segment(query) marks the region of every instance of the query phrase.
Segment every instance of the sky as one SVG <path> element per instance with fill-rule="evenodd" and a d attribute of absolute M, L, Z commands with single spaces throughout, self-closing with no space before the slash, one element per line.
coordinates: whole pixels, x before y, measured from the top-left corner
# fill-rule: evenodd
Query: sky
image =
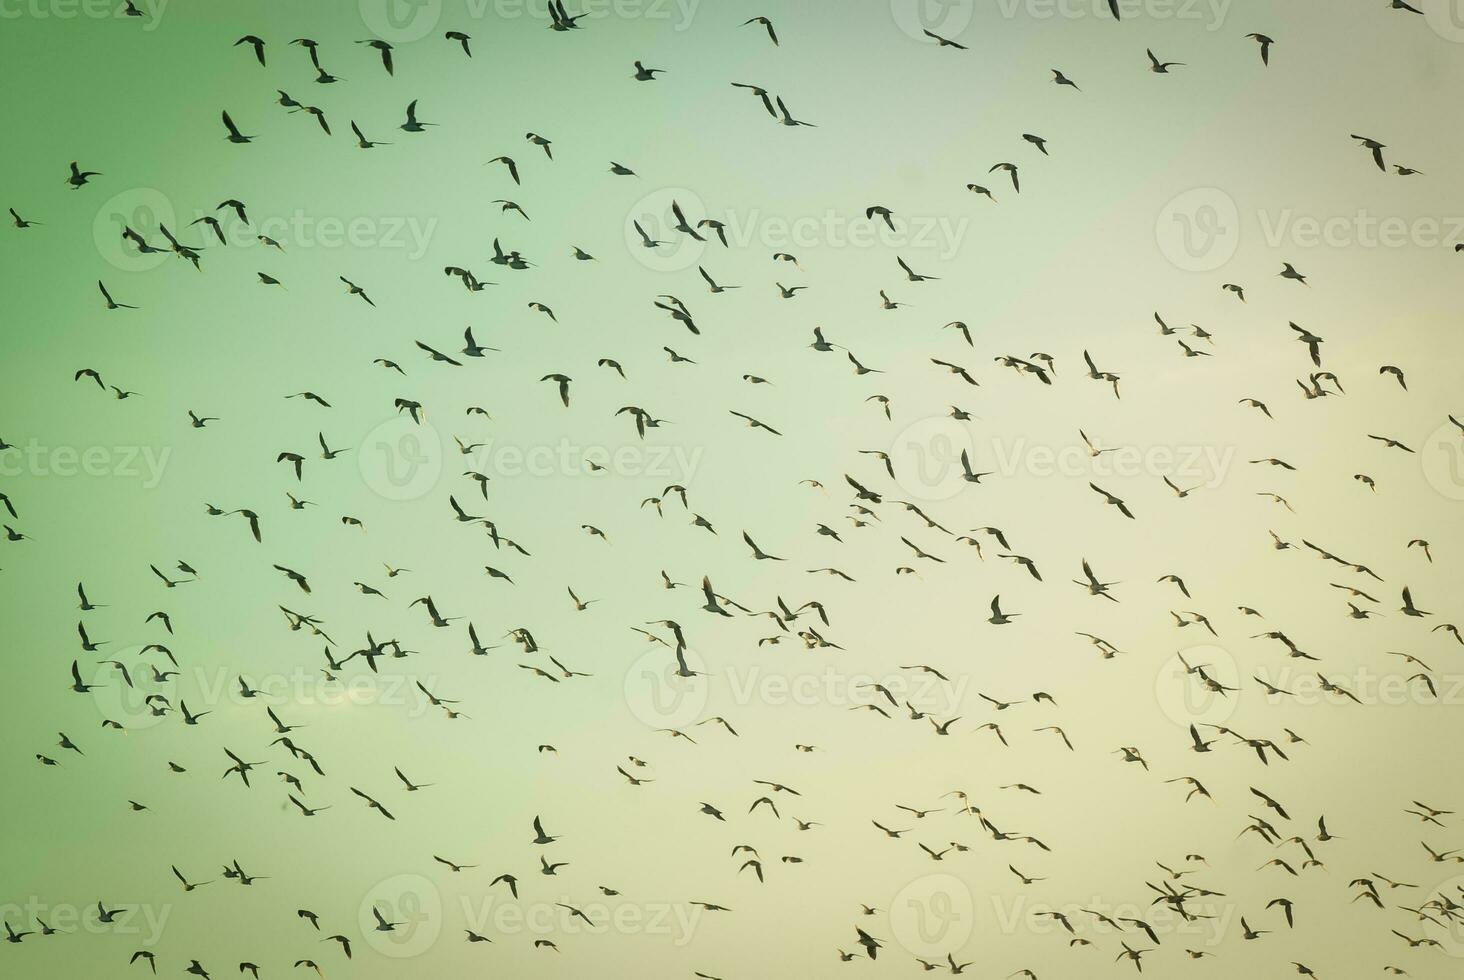
<path fill-rule="evenodd" d="M 15 930 L 58 929 L 5 947 L 7 975 L 177 975 L 193 960 L 222 977 L 247 960 L 272 977 L 314 959 L 327 976 L 900 976 L 947 958 L 971 973 L 1126 976 L 1120 945 L 1154 946 L 1134 927 L 1119 934 L 1076 908 L 1148 919 L 1159 947 L 1144 954 L 1145 974 L 1448 976 L 1464 935 L 1397 908 L 1460 892 L 1450 816 L 1438 827 L 1404 811 L 1461 809 L 1439 747 L 1457 731 L 1463 646 L 1435 625 L 1457 620 L 1462 500 L 1458 245 L 1464 194 L 1448 179 L 1464 137 L 1447 124 L 1464 77 L 1464 19 L 1424 2 L 1422 15 L 1383 4 L 1312 5 L 1148 0 L 1121 4 L 1121 21 L 1095 0 L 782 4 L 599 0 L 566 32 L 537 3 L 0 3 L 0 64 L 11 79 L 44 79 L 31 97 L 0 102 L 0 203 L 36 223 L 0 230 L 0 485 L 24 540 L 0 540 L 0 618 L 8 626 L 7 833 L 0 839 L 0 916 Z M 1212 752 L 1191 753 L 1190 723 L 1276 740 L 1289 758 L 1262 765 L 1254 751 L 1204 728 Z M 754 613 L 816 601 L 784 629 L 771 617 L 704 610 L 700 581 Z M 1327 397 L 1303 398 L 1297 382 L 1317 370 L 1291 324 L 1320 336 Z M 1181 921 L 1145 885 L 1173 880 L 1220 893 L 1192 898 Z M 1240 834 L 1258 814 L 1316 852 Z M 406 653 L 322 672 L 375 639 Z M 141 254 L 121 233 L 167 248 L 162 226 L 200 255 Z M 986 822 L 1042 842 L 997 841 L 951 791 L 965 791 Z M 669 627 L 682 626 L 695 678 L 677 677 Z M 996 362 L 1052 357 L 1048 384 Z M 268 706 L 324 774 L 275 741 Z M 758 85 L 810 126 L 776 126 Z M 1354 900 L 1358 876 L 1378 877 L 1384 909 Z M 1086 559 L 1116 602 L 1073 583 Z M 525 270 L 490 262 L 496 242 L 532 263 Z M 320 109 L 331 128 L 279 104 L 281 94 Z M 884 943 L 873 962 L 855 944 L 857 926 Z M 224 749 L 258 763 L 246 788 Z M 457 266 L 490 283 L 479 292 L 443 272 Z M 1352 134 L 1383 142 L 1386 172 Z M 856 502 L 846 475 L 882 496 Z"/>

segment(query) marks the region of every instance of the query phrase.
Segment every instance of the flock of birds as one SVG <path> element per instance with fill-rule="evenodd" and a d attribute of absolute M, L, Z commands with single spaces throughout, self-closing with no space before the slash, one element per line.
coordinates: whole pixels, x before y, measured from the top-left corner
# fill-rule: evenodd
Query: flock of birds
<path fill-rule="evenodd" d="M 1343 817 L 1307 811 L 1293 793 L 1299 778 L 1275 775 L 1309 749 L 1306 735 L 1282 724 L 1264 731 L 1194 723 L 1174 737 L 1196 754 L 1191 772 L 1152 772 L 1140 745 L 1091 745 L 1063 727 L 1060 702 L 1082 692 L 981 693 L 954 715 L 936 718 L 878 682 L 852 710 L 871 715 L 870 725 L 907 719 L 935 738 L 989 733 L 979 745 L 1000 752 L 1018 728 L 1041 733 L 1055 753 L 1091 753 L 1093 766 L 1131 766 L 1145 778 L 1176 786 L 1177 805 L 1215 807 L 1233 823 L 1234 836 L 1269 857 L 1257 867 L 1214 867 L 1207 855 L 1133 856 L 1153 866 L 1145 886 L 1151 906 L 1185 922 L 1199 922 L 1225 896 L 1222 874 L 1264 877 L 1276 895 L 1262 905 L 1241 909 L 1237 941 L 1263 943 L 1298 924 L 1289 882 L 1336 873 L 1339 901 L 1376 906 L 1379 934 L 1396 938 L 1383 970 L 1396 976 L 1424 975 L 1443 938 L 1464 926 L 1464 889 L 1435 893 L 1428 882 L 1464 860 L 1457 820 L 1446 799 L 1399 800 L 1398 809 L 1417 822 L 1417 852 L 1385 873 L 1351 867 L 1335 842 L 1370 830 Z M 279 501 L 202 505 L 216 521 L 218 554 L 209 558 L 259 563 L 280 575 L 285 598 L 259 597 L 281 628 L 322 649 L 324 677 L 377 672 L 383 661 L 509 657 L 525 672 L 524 699 L 590 675 L 540 643 L 541 627 L 514 626 L 500 636 L 483 634 L 463 609 L 446 616 L 433 597 L 430 569 L 410 571 L 381 554 L 385 577 L 350 579 L 320 555 L 314 568 L 293 568 L 271 555 L 288 522 L 329 510 L 329 500 L 309 500 L 305 491 L 316 468 L 333 463 L 352 447 L 332 444 L 316 421 L 339 414 L 324 375 L 317 389 L 261 396 L 299 400 L 301 429 L 288 437 L 320 449 L 279 451 Z M 1003 863 L 1024 890 L 1059 875 L 1062 861 L 1074 859 L 1078 841 L 1014 830 L 995 799 L 1004 792 L 1041 797 L 1042 789 L 1028 784 L 953 789 L 944 800 L 901 802 L 878 814 L 820 813 L 820 821 L 792 814 L 817 805 L 803 790 L 777 779 L 751 779 L 749 807 L 704 801 L 690 814 L 667 814 L 666 820 L 703 819 L 730 825 L 745 817 L 737 834 L 728 836 L 732 879 L 768 882 L 777 866 L 803 863 L 797 854 L 766 855 L 742 836 L 752 818 L 767 817 L 814 834 L 828 823 L 859 826 L 870 847 L 903 848 L 913 873 L 954 865 L 963 851 L 1000 849 Z M 899 541 L 908 556 L 892 573 L 918 578 L 923 570 L 954 570 L 961 561 L 1009 563 L 1010 574 L 1060 590 L 1044 563 L 1024 553 L 1021 526 L 966 528 L 962 499 L 937 506 L 904 499 L 886 434 L 871 435 L 871 447 L 796 486 L 774 489 L 826 499 L 827 520 L 807 529 L 827 553 L 855 553 L 861 541 L 883 536 Z M 173 620 L 197 612 L 191 598 L 207 587 L 206 561 L 138 564 L 156 582 L 156 608 L 103 612 L 84 582 L 77 583 L 79 654 L 54 667 L 54 683 L 85 697 L 106 686 L 136 691 L 146 714 L 178 727 L 176 738 L 207 738 L 211 711 L 159 691 L 187 665 L 188 651 L 173 648 Z M 1315 559 L 1297 577 L 1316 578 L 1338 591 L 1338 615 L 1352 618 L 1402 617 L 1434 655 L 1401 654 L 1420 698 L 1437 697 L 1433 664 L 1464 643 L 1458 627 L 1446 619 L 1449 594 L 1433 570 L 1453 556 L 1436 554 L 1427 538 L 1398 541 L 1398 553 L 1360 562 L 1298 533 L 1260 529 L 1256 549 L 1295 552 Z M 788 601 L 781 594 L 733 597 L 718 590 L 708 574 L 644 582 L 648 597 L 644 610 L 624 611 L 620 625 L 606 625 L 655 648 L 680 678 L 697 676 L 688 654 L 697 637 L 729 628 L 727 619 L 755 620 L 767 627 L 755 648 L 780 646 L 836 657 L 853 639 L 840 635 L 837 606 L 826 594 Z M 418 782 L 400 765 L 384 776 L 388 791 L 338 783 L 285 707 L 261 704 L 253 745 L 217 744 L 217 766 L 199 773 L 169 759 L 147 760 L 183 780 L 223 778 L 240 792 L 276 792 L 297 817 L 330 820 L 348 806 L 394 823 L 432 784 Z M 990 347 L 994 339 L 962 320 L 934 326 L 940 356 L 928 357 L 936 380 L 973 396 L 990 379 L 981 359 L 1043 388 L 1090 385 L 1121 404 L 1125 385 L 1144 385 L 1143 374 L 1121 373 L 1102 354 L 1099 338 L 1076 352 L 1014 354 Z M 207 962 L 167 943 L 131 956 L 136 970 L 207 978 L 238 972 L 258 978 L 296 970 L 324 973 L 344 968 L 360 939 L 342 924 L 350 911 L 291 908 L 280 916 L 278 938 L 260 942 L 262 964 Z M 1086 920 L 1061 911 L 1044 912 L 1062 927 L 1053 940 L 1073 949 L 1070 976 L 1098 976 L 1111 968 L 1180 976 L 1183 963 L 1225 956 L 1226 945 L 1193 949 L 1146 919 L 1085 909 Z M 1334 711 L 1362 702 L 1346 682 L 1329 673 L 1328 653 L 1306 649 L 1288 635 L 1281 597 L 1238 607 L 1233 615 L 1215 609 L 1215 596 L 1196 591 L 1175 571 L 1155 570 L 1157 583 L 1172 592 L 1174 628 L 1274 641 L 1276 652 L 1315 675 Z M 684 521 L 691 529 L 679 562 L 693 566 L 701 542 L 734 543 L 747 561 L 792 569 L 829 590 L 869 588 L 866 571 L 843 560 L 795 570 L 795 542 L 770 542 L 746 526 L 698 511 L 695 483 L 669 485 L 652 497 L 620 502 L 634 513 Z M 481 532 L 453 546 L 488 549 L 485 582 L 514 589 L 527 572 L 545 579 L 554 560 L 517 538 L 494 513 L 494 474 L 470 469 L 425 506 L 424 535 L 451 521 L 463 532 Z M 1273 354 L 1295 365 L 1297 390 L 1262 397 L 1233 392 L 1235 405 L 1280 426 L 1283 400 L 1400 398 L 1410 395 L 1402 365 L 1380 364 L 1374 378 L 1343 378 L 1328 367 L 1326 330 L 1280 319 Z M 460 346 L 417 339 L 403 354 L 377 357 L 362 369 L 378 372 L 382 401 L 416 424 L 456 412 L 491 425 L 493 415 L 482 405 L 453 406 L 398 395 L 392 386 L 409 372 L 460 369 L 482 358 L 511 366 L 514 352 L 480 344 L 469 326 Z M 909 970 L 966 973 L 995 951 L 948 949 L 943 956 L 918 956 L 900 948 L 883 918 L 886 895 L 855 905 L 847 919 L 821 935 L 830 962 L 876 961 Z M 501 273 L 530 273 L 541 266 L 502 242 L 528 211 L 509 196 L 532 180 L 547 180 L 541 166 L 529 177 L 516 152 L 553 164 L 555 148 L 574 139 L 525 133 L 523 150 L 502 153 L 487 161 L 505 225 L 493 240 L 490 261 Z M 172 255 L 207 273 L 209 251 L 229 247 L 224 222 L 249 227 L 251 203 L 229 197 L 192 223 L 197 235 L 162 226 L 151 234 L 127 226 L 120 232 L 129 251 Z M 381 71 L 393 76 L 401 52 L 384 39 L 270 39 L 247 33 L 232 43 L 268 73 L 289 48 L 302 48 L 319 85 L 344 83 L 325 66 L 346 58 L 352 40 L 371 49 Z M 96 731 L 33 734 L 36 763 L 71 779 L 92 762 L 142 748 L 119 737 L 127 724 L 107 717 Z M 568 865 L 552 812 L 534 818 L 523 831 L 524 852 L 484 871 L 484 888 L 507 891 L 515 900 L 525 876 L 556 876 Z M 322 584 L 356 590 L 363 601 L 401 603 L 424 623 L 426 637 L 388 638 L 313 610 Z M 1089 521 L 1131 522 L 1139 535 L 1159 500 L 1121 497 L 1095 477 L 1070 501 Z M 659 239 L 637 220 L 633 248 L 658 249 L 688 239 L 729 248 L 724 224 L 673 205 Z M 860 385 L 877 384 L 885 369 L 870 366 L 833 331 L 810 324 L 806 352 L 813 370 L 850 372 Z M 7 570 L 21 570 L 33 541 L 24 481 L 2 492 Z M 1380 478 L 1418 450 L 1412 440 L 1388 431 L 1357 433 L 1372 469 L 1353 478 L 1374 493 Z M 669 293 L 648 298 L 670 321 L 678 343 L 695 344 L 718 315 Z M 1184 663 L 1185 683 L 1220 699 L 1252 683 L 1283 705 L 1295 692 L 1259 677 L 1227 685 L 1208 663 Z M 107 657 L 106 642 L 92 637 L 119 615 L 138 616 L 155 636 L 126 661 Z M 328 137 L 344 123 L 361 150 L 385 147 L 354 120 L 330 117 L 307 99 L 275 89 L 283 111 L 309 116 Z M 1152 315 L 1159 336 L 1184 358 L 1222 356 L 1205 327 L 1172 325 L 1165 313 Z M 139 397 L 107 364 L 77 363 L 73 398 Z M 1220 799 L 1205 785 L 1207 756 L 1228 755 L 1227 765 L 1244 764 L 1254 784 L 1241 799 Z M 754 111 L 787 128 L 809 128 L 817 139 L 818 123 L 797 117 L 781 93 L 738 79 L 727 80 L 756 98 Z M 784 439 L 794 424 L 728 406 L 729 430 L 716 438 Z M 544 374 L 542 411 L 598 412 L 582 407 L 572 369 Z M 1098 562 L 1074 555 L 1072 582 L 1089 597 L 1121 602 L 1122 587 L 1099 572 Z M 217 879 L 274 889 L 288 905 L 291 869 L 251 875 L 233 858 L 222 860 Z M 989 628 L 1017 628 L 1039 609 L 1017 608 L 999 593 L 972 603 Z M 688 747 L 714 733 L 739 738 L 742 721 L 716 715 L 660 734 Z M 10 208 L 14 235 L 67 233 L 46 221 L 48 200 L 16 201 Z M 93 194 L 113 169 L 102 159 L 70 162 L 61 193 Z M 655 793 L 653 763 L 628 755 L 607 776 L 628 793 Z M 4 938 L 13 945 L 63 942 L 48 921 L 6 921 Z M 1359 164 L 1401 177 L 1420 171 L 1392 161 L 1386 144 L 1365 135 L 1352 136 L 1366 155 Z M 893 420 L 892 398 L 862 386 L 851 399 L 873 427 Z M 639 441 L 668 421 L 633 401 L 613 410 Z M 229 105 L 220 111 L 221 136 L 232 144 L 250 144 L 253 112 Z M 423 139 L 433 125 L 429 107 L 405 98 L 397 139 Z M 727 21 L 776 53 L 786 39 L 769 16 Z M 427 60 L 474 57 L 473 37 L 455 29 L 442 33 L 442 50 L 411 57 Z M 96 280 L 100 310 L 110 316 L 146 316 L 105 280 Z M 214 434 L 228 421 L 207 413 L 207 406 L 176 405 L 178 424 Z M 418 681 L 419 692 L 447 719 L 471 721 L 458 700 Z M 374 308 L 386 285 L 337 276 L 350 300 Z M 583 16 L 548 0 L 549 29 L 592 32 Z M 488 272 L 450 264 L 443 273 L 472 293 L 491 288 Z M 1298 467 L 1286 459 L 1257 452 L 1247 463 L 1283 483 Z M 714 267 L 716 248 L 687 286 L 704 285 L 713 297 L 738 286 L 723 282 Z M 182 894 L 213 884 L 162 859 L 159 877 L 172 877 Z M 954 669 L 900 659 L 897 671 L 949 683 Z M 1257 70 L 1266 71 L 1285 45 L 1260 32 L 1243 37 L 1259 45 Z M 1074 645 L 1090 644 L 1104 660 L 1127 653 L 1104 636 L 1077 630 Z M 565 615 L 592 612 L 560 568 L 554 589 L 566 592 Z M 914 288 L 939 280 L 893 255 L 894 275 Z M 929 29 L 932 57 L 962 57 L 968 46 Z M 893 229 L 901 211 L 884 203 L 860 203 L 856 211 Z M 974 488 L 999 477 L 960 453 L 961 479 Z M 623 356 L 601 356 L 593 364 L 634 391 Z M 637 84 L 662 84 L 660 68 L 628 60 L 628 75 Z M 1021 194 L 1021 164 L 1000 161 L 989 172 Z M 1288 288 L 1309 288 L 1307 273 L 1288 262 L 1275 272 Z M 389 934 L 403 926 L 388 908 L 372 908 L 374 931 Z M 1308 957 L 1277 962 L 1277 970 L 1322 976 Z M 1147 50 L 1148 68 L 1157 75 L 1188 67 Z M 432 855 L 447 874 L 470 873 L 478 864 Z M 592 515 L 578 527 L 588 537 L 609 545 L 610 536 Z M 1048 137 L 1023 133 L 1022 140 L 1040 159 L 1051 151 Z M 462 928 L 462 942 L 485 945 L 512 940 Z M 797 300 L 805 284 L 765 283 L 784 300 Z M 109 923 L 122 911 L 103 897 L 95 904 L 98 922 Z M 289 272 L 257 272 L 259 285 L 283 289 Z M 1280 514 L 1294 512 L 1284 492 L 1260 490 Z M 966 190 L 996 202 L 1006 189 L 972 182 Z M 1081 81 L 1053 68 L 1051 83 L 1083 93 Z M 690 903 L 705 912 L 735 915 L 734 909 L 700 897 Z M 1161 483 L 1180 502 L 1196 493 L 1164 475 Z M 1247 303 L 1245 284 L 1216 282 L 1236 303 Z M 801 270 L 799 258 L 789 253 L 772 255 L 775 268 Z M 734 974 L 711 962 L 693 974 L 711 980 Z M 609 161 L 610 180 L 637 177 L 637 170 Z M 1082 434 L 1092 459 L 1117 451 Z M 673 364 L 698 364 L 670 345 L 660 347 Z M 750 392 L 771 383 L 767 375 L 742 374 Z M 836 749 L 808 743 L 787 746 L 794 753 L 812 754 Z M 896 311 L 907 304 L 880 290 L 880 308 Z M 241 675 L 238 695 L 250 703 L 261 697 Z M 331 519 L 366 532 L 365 522 L 349 513 Z M 565 245 L 575 262 L 598 261 L 577 245 Z M 620 889 L 599 884 L 593 900 L 622 895 Z M 559 951 L 556 938 L 535 938 L 537 949 Z M 535 301 L 532 310 L 556 322 L 552 306 Z M 127 809 L 141 814 L 151 808 L 142 800 L 126 800 Z M 465 458 L 480 445 L 464 438 L 456 442 Z M 974 417 L 956 404 L 950 418 L 965 423 Z M 570 915 L 590 920 L 573 901 L 560 905 Z M 572 865 L 591 864 L 593 853 L 573 853 Z M 1464 421 L 1447 418 L 1464 441 Z M 280 242 L 259 235 L 289 260 Z M 1400 0 L 1391 9 L 1420 13 Z M 1021 966 L 1009 975 L 1038 977 Z"/>

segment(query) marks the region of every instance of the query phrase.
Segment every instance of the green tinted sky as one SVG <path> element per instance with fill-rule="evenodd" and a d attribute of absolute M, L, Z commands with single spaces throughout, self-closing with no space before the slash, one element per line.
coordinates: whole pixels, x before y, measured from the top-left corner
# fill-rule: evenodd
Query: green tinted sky
<path fill-rule="evenodd" d="M 30 541 L 0 543 L 9 672 L 0 902 L 15 928 L 84 911 L 76 932 L 6 946 L 7 976 L 124 976 L 133 950 L 152 949 L 165 976 L 197 958 L 218 977 L 251 959 L 277 977 L 308 956 L 332 975 L 753 976 L 899 975 L 950 952 L 982 975 L 1125 976 L 1116 935 L 1074 916 L 1094 948 L 1071 948 L 1041 908 L 1147 909 L 1158 868 L 1204 853 L 1205 922 L 1155 921 L 1165 943 L 1144 960 L 1158 976 L 1284 975 L 1303 960 L 1324 976 L 1446 975 L 1464 941 L 1438 928 L 1445 949 L 1410 950 L 1388 932 L 1422 933 L 1410 914 L 1353 902 L 1346 881 L 1373 872 L 1435 889 L 1454 872 L 1424 855 L 1459 839 L 1402 812 L 1412 799 L 1458 810 L 1435 748 L 1455 733 L 1459 645 L 1431 627 L 1455 614 L 1460 540 L 1458 264 L 1464 200 L 1451 177 L 1464 143 L 1454 126 L 1464 35 L 1438 2 L 1421 17 L 1383 5 L 1131 3 L 1117 25 L 1101 3 L 597 4 L 579 32 L 552 32 L 538 4 L 169 4 L 132 19 L 101 6 L 0 2 L 4 205 L 41 224 L 0 234 L 3 483 Z M 821 600 L 841 651 L 757 643 L 779 631 L 771 619 L 709 617 L 695 589 L 664 591 L 659 570 L 761 610 Z M 1343 840 L 1314 846 L 1328 867 L 1293 878 L 1261 862 L 1304 855 L 1235 836 L 1257 810 L 1252 785 L 1283 801 L 1309 839 L 1320 813 Z M 889 501 L 863 529 L 850 524 L 843 473 L 922 509 L 955 535 L 994 524 L 1044 573 L 1036 582 L 983 536 L 984 557 Z M 321 680 L 321 639 L 287 629 L 278 604 L 319 616 L 342 656 L 374 637 L 398 637 L 411 656 Z M 1276 739 L 1300 732 L 1291 763 L 1262 767 L 1244 747 L 1189 754 L 1191 719 Z M 1312 370 L 1287 321 L 1314 329 L 1347 394 L 1303 401 L 1294 380 Z M 671 679 L 669 653 L 630 630 L 666 616 L 682 622 L 704 680 Z M 159 222 L 202 251 L 201 268 L 122 245 L 121 224 L 160 244 Z M 883 683 L 953 728 L 849 709 L 879 699 L 864 683 Z M 993 841 L 944 794 L 960 787 L 1001 830 L 1034 834 L 1053 849 Z M 459 368 L 430 363 L 413 340 L 455 353 L 467 326 L 497 352 Z M 765 85 L 816 128 L 779 128 L 735 81 Z M 273 745 L 266 700 L 322 763 L 324 778 Z M 181 891 L 168 866 L 205 881 L 233 858 L 268 880 Z M 673 198 L 690 218 L 723 220 L 732 246 L 691 241 L 672 227 Z M 463 623 L 435 630 L 411 600 L 427 594 L 497 650 L 473 659 Z M 1151 317 L 1214 334 L 1209 358 L 1187 358 Z M 1057 358 L 1052 387 L 992 363 L 1036 350 Z M 211 712 L 197 727 L 146 712 L 140 689 Z M 155 641 L 174 650 L 182 676 L 154 684 L 136 651 Z M 483 529 L 453 522 L 448 494 L 532 553 L 496 550 Z M 887 943 L 877 963 L 838 964 L 858 924 Z M 1206 696 L 1173 657 L 1185 649 L 1237 694 Z M 304 906 L 357 945 L 350 963 L 293 914 Z M 1415 177 L 1380 174 L 1351 134 L 1375 136 Z M 1116 586 L 1117 606 L 1071 586 L 1083 557 Z M 1376 594 L 1380 619 L 1353 621 L 1333 581 Z M 842 354 L 807 350 L 815 325 L 879 373 L 856 377 Z M 253 790 L 223 779 L 225 746 L 260 765 Z M 78 651 L 76 581 L 103 607 L 83 617 L 101 653 Z M 1305 553 L 1302 538 L 1377 570 L 1381 584 Z M 703 333 L 694 337 L 651 303 L 661 293 L 684 299 Z M 1122 378 L 1122 401 L 1083 374 L 1083 350 Z M 274 103 L 280 89 L 324 112 L 335 135 Z M 585 676 L 553 683 L 518 668 L 552 656 Z M 1314 668 L 1360 694 L 1362 707 L 1308 689 Z M 289 806 L 277 769 L 305 778 L 310 821 Z M 297 36 L 314 38 L 337 84 L 318 85 Z M 1058 701 L 995 713 L 977 692 L 1013 701 L 1043 689 Z M 88 366 L 137 397 L 120 402 L 71 375 Z M 204 503 L 260 512 L 262 546 L 239 517 L 209 518 Z M 519 273 L 489 263 L 494 237 L 535 264 Z M 1427 662 L 1440 698 L 1425 695 L 1394 650 Z M 85 698 L 66 690 L 72 657 L 104 688 Z M 376 901 L 409 926 L 384 939 L 369 928 Z M 96 900 L 138 911 L 117 929 L 94 923 Z M 199 580 L 168 591 L 147 569 L 198 568 Z M 761 886 L 729 851 L 756 845 L 769 879 Z M 1004 629 L 984 622 L 994 593 L 1023 617 Z M 1086 488 L 1090 478 L 1130 502 L 1129 523 Z M 442 273 L 451 264 L 496 283 L 474 294 Z M 622 405 L 667 420 L 640 441 Z M 1076 630 L 1106 636 L 1126 653 L 1102 661 Z M 102 174 L 76 192 L 63 184 L 71 159 Z M 651 763 L 639 788 L 614 772 L 631 755 Z M 774 820 L 754 778 L 787 783 Z M 1216 800 L 1184 803 L 1183 774 L 1199 776 Z M 1264 903 L 1283 893 L 1297 904 L 1295 931 Z M 988 477 L 978 488 L 958 479 L 961 448 Z M 1190 608 L 1210 616 L 1218 638 L 1170 617 Z M 359 39 L 394 42 L 394 77 Z M 544 650 L 526 656 L 503 635 L 528 627 Z M 130 693 L 100 660 L 115 656 L 139 676 Z M 1397 615 L 1404 583 L 1433 620 Z M 1251 677 L 1303 692 L 1296 701 L 1267 699 Z M 520 876 L 520 901 L 486 883 L 502 871 Z M 584 907 L 599 923 L 590 935 L 554 903 Z M 1118 745 L 1140 746 L 1152 772 L 1118 762 Z M 569 410 L 539 377 L 573 377 Z M 1322 661 L 1286 659 L 1276 628 Z M 138 310 L 103 310 L 96 279 Z M 933 864 L 914 844 L 970 846 Z M 922 23 L 969 49 L 938 49 L 919 35 Z M 751 561 L 742 530 L 786 563 Z M 425 405 L 423 426 L 393 409 L 399 396 Z M 381 799 L 396 821 L 368 812 L 351 786 Z M 651 85 L 631 80 L 634 60 L 667 72 Z M 784 434 L 747 430 L 728 410 L 755 415 Z M 740 289 L 709 296 L 695 266 Z M 256 142 L 225 142 L 220 109 Z M 248 204 L 248 226 L 214 206 L 232 197 Z M 398 130 L 414 98 L 428 133 Z M 562 842 L 531 846 L 535 813 Z M 1153 76 L 1144 49 L 1186 66 Z M 893 231 L 863 214 L 874 203 L 894 209 Z M 417 682 L 468 716 L 448 721 Z M 348 123 L 390 146 L 357 150 Z M 1017 162 L 1022 194 L 989 166 Z M 268 68 L 235 39 L 264 37 Z M 279 452 L 307 456 L 298 487 Z M 671 244 L 641 249 L 631 221 Z M 192 220 L 217 213 L 229 245 Z M 1265 68 L 1249 31 L 1277 41 Z M 523 185 L 485 160 L 515 157 Z M 908 283 L 895 256 L 939 281 Z M 308 597 L 270 566 L 305 572 Z M 1077 430 L 1118 453 L 1090 458 Z M 441 33 L 472 34 L 471 61 Z M 1273 934 L 1244 943 L 1238 916 Z M 1078 751 L 1032 728 L 1062 725 Z M 894 804 L 947 810 L 916 822 Z M 460 472 L 490 474 L 486 501 Z M 407 794 L 391 767 L 433 787 Z M 745 19 L 770 15 L 781 45 Z M 972 388 L 929 358 L 968 367 Z M 346 455 L 319 460 L 317 432 Z M 899 667 L 933 664 L 949 685 Z M 1011 747 L 975 728 L 998 719 Z M 945 562 L 915 560 L 902 535 Z M 176 636 L 143 618 L 168 610 Z M 1155 579 L 1181 574 L 1193 599 Z M 238 698 L 240 675 L 269 696 Z M 1289 260 L 1310 286 L 1275 276 Z M 539 853 L 570 866 L 540 876 Z M 480 867 L 453 875 L 433 855 Z M 1021 888 L 1007 864 L 1046 881 Z M 310 389 L 331 409 L 283 396 Z M 869 821 L 914 832 L 889 841 Z M 1264 399 L 1275 421 L 1235 402 Z M 551 162 L 525 132 L 553 139 Z M 1377 369 L 1403 367 L 1407 392 Z M 806 574 L 830 565 L 857 581 Z"/>

